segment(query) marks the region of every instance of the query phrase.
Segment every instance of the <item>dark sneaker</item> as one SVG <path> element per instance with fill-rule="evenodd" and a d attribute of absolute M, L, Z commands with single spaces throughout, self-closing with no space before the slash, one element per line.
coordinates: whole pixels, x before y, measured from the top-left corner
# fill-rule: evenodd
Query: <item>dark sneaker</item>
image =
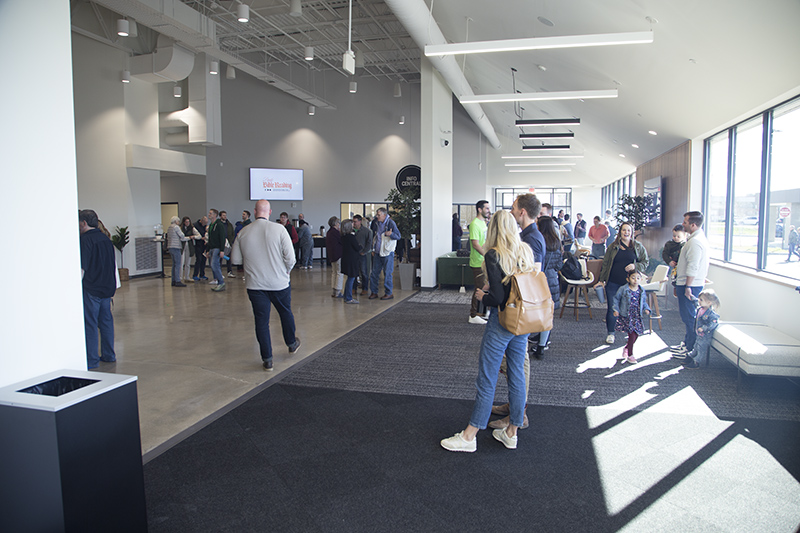
<path fill-rule="evenodd" d="M 387 295 L 386 294 L 383 296 L 379 298 L 382 300 L 389 300 L 394 298 L 392 293 Z"/>
<path fill-rule="evenodd" d="M 267 360 L 269 361 L 263 361 L 263 365 L 262 365 L 265 371 L 273 371 L 273 364 L 272 360 Z"/>
<path fill-rule="evenodd" d="M 296 337 L 296 338 L 295 342 L 291 345 L 289 347 L 289 353 L 293 354 L 294 353 L 299 349 L 301 342 L 299 337 Z"/>
<path fill-rule="evenodd" d="M 683 363 L 682 363 L 685 368 L 692 369 L 696 369 L 700 367 L 699 363 L 698 363 L 693 359 L 691 357 L 687 357 Z"/>

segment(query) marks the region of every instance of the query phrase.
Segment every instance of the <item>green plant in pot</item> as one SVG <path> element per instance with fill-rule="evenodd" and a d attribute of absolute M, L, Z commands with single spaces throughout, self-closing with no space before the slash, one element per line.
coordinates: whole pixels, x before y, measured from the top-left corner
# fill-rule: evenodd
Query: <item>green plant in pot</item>
<path fill-rule="evenodd" d="M 620 197 L 616 209 L 616 218 L 620 223 L 627 222 L 633 225 L 635 234 L 638 235 L 642 233 L 647 221 L 660 215 L 660 208 L 655 202 L 653 195 L 641 196 L 633 196 L 625 194 Z"/>
<path fill-rule="evenodd" d="M 124 268 L 124 260 L 123 249 L 129 242 L 129 234 L 128 227 L 122 227 L 116 226 L 114 229 L 115 234 L 112 234 L 111 239 L 113 245 L 120 253 L 120 265 L 119 272 L 121 281 L 127 281 L 129 278 L 129 273 L 128 269 Z"/>

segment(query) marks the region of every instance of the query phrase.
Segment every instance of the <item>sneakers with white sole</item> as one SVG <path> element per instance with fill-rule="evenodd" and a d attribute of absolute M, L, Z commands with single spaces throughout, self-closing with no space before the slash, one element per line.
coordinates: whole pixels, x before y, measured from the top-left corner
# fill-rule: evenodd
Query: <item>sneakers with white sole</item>
<path fill-rule="evenodd" d="M 605 340 L 605 343 L 608 344 L 613 344 L 615 341 L 615 336 L 613 333 L 609 333 L 611 334 L 608 334 Z"/>
<path fill-rule="evenodd" d="M 488 322 L 485 319 L 479 316 L 473 316 L 475 317 L 470 317 L 468 321 L 471 324 L 475 324 L 484 325 Z"/>
<path fill-rule="evenodd" d="M 477 442 L 475 438 L 471 441 L 468 441 L 463 438 L 463 432 L 459 432 L 452 437 L 444 439 L 440 442 L 442 447 L 449 451 L 466 452 L 475 452 L 477 449 Z"/>
<path fill-rule="evenodd" d="M 678 353 L 682 353 L 687 351 L 686 347 L 685 342 L 682 341 L 681 343 L 677 345 L 673 345 L 668 348 L 672 352 Z"/>
<path fill-rule="evenodd" d="M 508 436 L 506 429 L 495 429 L 492 433 L 493 437 L 498 441 L 504 444 L 507 449 L 516 449 L 517 447 L 518 438 L 516 435 L 512 437 Z"/>

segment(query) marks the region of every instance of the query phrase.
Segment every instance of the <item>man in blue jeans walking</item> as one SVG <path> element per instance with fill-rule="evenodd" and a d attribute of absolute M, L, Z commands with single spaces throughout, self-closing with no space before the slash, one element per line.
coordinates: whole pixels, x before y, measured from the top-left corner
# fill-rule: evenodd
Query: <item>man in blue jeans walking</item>
<path fill-rule="evenodd" d="M 370 278 L 370 287 L 371 293 L 368 299 L 373 299 L 378 298 L 378 283 L 381 270 L 384 272 L 384 295 L 379 298 L 385 300 L 393 299 L 393 285 L 394 251 L 387 252 L 384 246 L 382 248 L 382 240 L 384 236 L 396 242 L 402 237 L 396 224 L 389 216 L 385 208 L 379 208 L 376 213 L 376 229 L 374 233 L 373 256 L 373 266 Z"/>
<path fill-rule="evenodd" d="M 702 228 L 704 218 L 702 213 L 698 211 L 691 211 L 684 214 L 683 227 L 689 236 L 686 243 L 681 250 L 677 265 L 676 293 L 681 319 L 685 325 L 686 331 L 684 340 L 680 344 L 669 347 L 672 352 L 679 355 L 684 355 L 690 352 L 694 347 L 697 336 L 694 327 L 697 306 L 695 301 L 703 288 L 709 268 L 708 241 Z"/>
<path fill-rule="evenodd" d="M 296 261 L 293 244 L 285 228 L 280 224 L 268 221 L 271 211 L 269 200 L 260 200 L 256 203 L 255 212 L 256 220 L 242 229 L 235 240 L 231 254 L 232 264 L 244 265 L 247 292 L 254 312 L 256 336 L 259 343 L 263 369 L 273 371 L 273 356 L 269 326 L 271 305 L 275 307 L 280 317 L 283 337 L 291 355 L 300 347 L 300 340 L 295 333 L 295 323 L 291 307 L 291 297 L 290 274 Z"/>

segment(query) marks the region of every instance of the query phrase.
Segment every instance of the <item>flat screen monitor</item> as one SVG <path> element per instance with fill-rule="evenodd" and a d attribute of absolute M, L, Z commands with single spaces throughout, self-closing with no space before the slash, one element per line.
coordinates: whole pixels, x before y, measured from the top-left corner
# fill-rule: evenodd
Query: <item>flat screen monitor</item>
<path fill-rule="evenodd" d="M 303 201 L 303 169 L 250 168 L 250 200 L 280 200 Z"/>
<path fill-rule="evenodd" d="M 663 181 L 661 176 L 659 176 L 645 181 L 643 187 L 643 192 L 645 203 L 645 226 L 650 227 L 662 227 L 662 221 Z"/>

